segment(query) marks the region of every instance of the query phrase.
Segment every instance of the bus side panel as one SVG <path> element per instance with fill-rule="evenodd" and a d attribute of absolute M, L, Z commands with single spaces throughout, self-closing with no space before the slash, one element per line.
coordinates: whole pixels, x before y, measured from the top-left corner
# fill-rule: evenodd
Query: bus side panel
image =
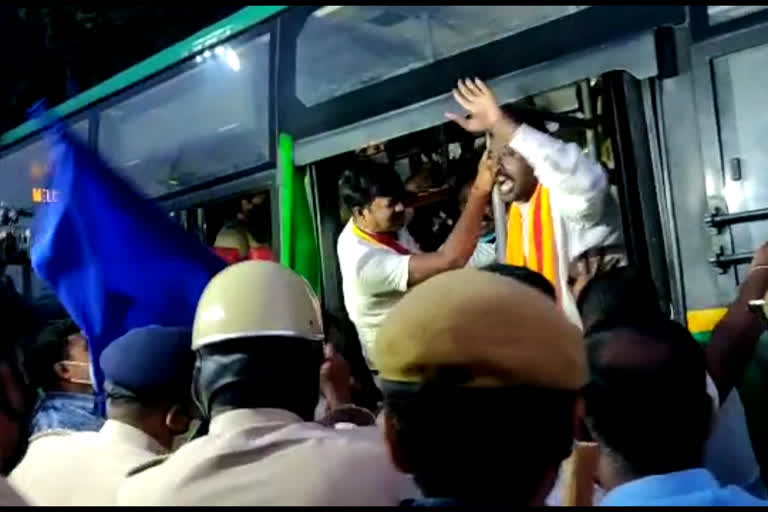
<path fill-rule="evenodd" d="M 283 133 L 278 136 L 278 162 L 280 201 L 280 230 L 281 234 L 280 253 L 280 262 L 292 269 L 305 278 L 319 296 L 321 292 L 321 279 L 320 258 L 314 225 L 305 186 L 305 173 L 299 170 L 294 166 L 293 155 L 293 138 L 289 135 Z"/>

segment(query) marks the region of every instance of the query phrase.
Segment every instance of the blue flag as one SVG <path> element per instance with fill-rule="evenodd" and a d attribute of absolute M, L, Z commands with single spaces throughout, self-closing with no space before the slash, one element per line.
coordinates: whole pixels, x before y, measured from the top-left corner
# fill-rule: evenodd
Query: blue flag
<path fill-rule="evenodd" d="M 51 177 L 47 202 L 37 209 L 30 257 L 34 270 L 52 286 L 59 300 L 87 336 L 94 372 L 94 388 L 99 395 L 103 388 L 103 375 L 98 364 L 100 354 L 109 343 L 133 328 L 155 324 L 167 326 L 192 326 L 198 298 L 212 276 L 225 267 L 225 263 L 193 236 L 176 225 L 160 207 L 141 194 L 74 135 L 60 125 L 48 133 L 52 146 L 50 156 Z"/>

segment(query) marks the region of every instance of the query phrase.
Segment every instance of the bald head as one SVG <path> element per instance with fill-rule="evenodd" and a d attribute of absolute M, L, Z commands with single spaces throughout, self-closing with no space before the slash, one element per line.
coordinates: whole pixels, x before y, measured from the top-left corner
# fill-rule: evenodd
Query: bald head
<path fill-rule="evenodd" d="M 618 325 L 590 333 L 586 339 L 590 380 L 584 392 L 587 422 L 593 435 L 612 456 L 620 471 L 631 477 L 668 473 L 700 466 L 704 445 L 708 436 L 711 417 L 711 402 L 706 390 L 705 356 L 701 348 L 683 326 L 671 320 L 659 319 L 644 325 Z"/>

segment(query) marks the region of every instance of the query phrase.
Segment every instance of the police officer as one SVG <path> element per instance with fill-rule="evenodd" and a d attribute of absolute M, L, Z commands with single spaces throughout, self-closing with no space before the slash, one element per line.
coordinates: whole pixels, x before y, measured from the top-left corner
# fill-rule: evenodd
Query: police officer
<path fill-rule="evenodd" d="M 107 420 L 99 432 L 53 432 L 41 435 L 32 441 L 24 458 L 10 476 L 9 481 L 34 504 L 57 506 L 114 505 L 117 488 L 130 469 L 168 452 L 177 436 L 184 434 L 189 426 L 191 405 L 190 384 L 194 358 L 190 349 L 191 333 L 189 329 L 154 326 L 149 326 L 132 330 L 109 345 L 102 353 L 100 363 L 106 379 L 105 386 L 107 397 Z"/>
<path fill-rule="evenodd" d="M 410 488 L 407 478 L 395 471 L 387 455 L 383 437 L 364 439 L 311 422 L 318 399 L 320 367 L 323 361 L 321 313 L 318 300 L 305 281 L 290 270 L 275 263 L 250 261 L 228 266 L 210 281 L 199 301 L 194 324 L 192 346 L 197 355 L 192 386 L 196 403 L 209 423 L 208 434 L 191 441 L 153 467 L 137 468 L 118 492 L 118 505 L 395 505 L 404 497 L 401 489 Z"/>
<path fill-rule="evenodd" d="M 464 269 L 441 274 L 416 287 L 396 305 L 378 331 L 373 354 L 385 397 L 385 429 L 393 460 L 402 471 L 413 474 L 425 497 L 414 505 L 543 505 L 554 484 L 561 462 L 569 456 L 573 441 L 574 418 L 579 390 L 586 383 L 587 365 L 579 329 L 570 323 L 549 297 L 523 282 L 485 271 Z"/>

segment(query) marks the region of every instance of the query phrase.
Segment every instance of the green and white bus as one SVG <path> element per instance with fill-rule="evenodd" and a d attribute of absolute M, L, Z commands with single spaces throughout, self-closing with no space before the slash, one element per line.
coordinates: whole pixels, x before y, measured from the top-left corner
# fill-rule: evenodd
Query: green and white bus
<path fill-rule="evenodd" d="M 449 92 L 459 77 L 476 76 L 488 82 L 502 102 L 527 108 L 547 122 L 557 137 L 578 141 L 603 162 L 619 200 L 629 259 L 652 275 L 660 296 L 671 312 L 703 341 L 733 298 L 754 249 L 768 238 L 768 187 L 759 186 L 768 177 L 759 164 L 768 160 L 763 109 L 768 70 L 768 11 L 764 6 L 560 5 L 550 6 L 254 6 L 246 8 L 56 107 L 54 111 L 142 190 L 209 244 L 241 198 L 264 194 L 270 206 L 271 248 L 281 261 L 306 277 L 321 295 L 326 312 L 345 319 L 335 244 L 342 225 L 335 180 L 355 154 L 388 160 L 414 187 L 424 181 L 423 218 L 450 217 L 451 184 L 467 161 L 455 155 L 471 153 L 473 141 L 446 122 L 442 113 L 456 109 Z M 0 203 L 28 210 L 48 196 L 41 189 L 46 150 L 37 122 L 28 122 L 0 136 Z M 28 295 L 39 294 L 42 286 L 23 264 L 10 270 Z M 762 347 L 743 401 L 755 403 L 762 387 Z M 768 432 L 768 419 L 749 411 L 751 428 Z M 754 438 L 757 452 L 768 453 L 768 442 Z"/>

